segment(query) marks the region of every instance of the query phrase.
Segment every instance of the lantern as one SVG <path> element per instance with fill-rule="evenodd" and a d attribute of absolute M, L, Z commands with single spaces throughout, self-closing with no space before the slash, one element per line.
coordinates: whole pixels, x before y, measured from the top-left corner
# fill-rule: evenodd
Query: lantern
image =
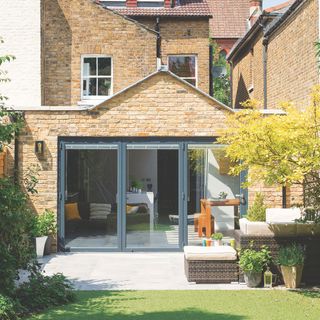
<path fill-rule="evenodd" d="M 267 288 L 271 288 L 272 286 L 272 279 L 273 275 L 271 271 L 269 269 L 269 267 L 268 267 L 264 274 L 264 287 Z"/>

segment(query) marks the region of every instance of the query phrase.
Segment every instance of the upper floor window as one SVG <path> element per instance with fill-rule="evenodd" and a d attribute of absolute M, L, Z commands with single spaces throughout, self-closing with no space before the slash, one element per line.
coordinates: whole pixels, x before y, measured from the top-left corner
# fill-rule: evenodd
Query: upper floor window
<path fill-rule="evenodd" d="M 194 55 L 172 55 L 168 57 L 168 62 L 169 70 L 186 81 L 195 86 L 197 86 L 197 57 Z"/>
<path fill-rule="evenodd" d="M 82 56 L 82 99 L 100 99 L 112 95 L 112 61 L 111 57 L 97 55 Z"/>

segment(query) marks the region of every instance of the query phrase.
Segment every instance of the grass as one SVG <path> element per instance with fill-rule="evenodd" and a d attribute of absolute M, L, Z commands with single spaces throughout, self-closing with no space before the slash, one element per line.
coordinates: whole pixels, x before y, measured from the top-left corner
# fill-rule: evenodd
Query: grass
<path fill-rule="evenodd" d="M 150 224 L 142 223 L 140 224 L 136 224 L 132 225 L 128 224 L 127 227 L 127 231 L 145 231 L 149 232 L 150 230 Z M 166 224 L 155 224 L 154 229 L 154 231 L 170 231 L 174 230 L 173 226 Z"/>
<path fill-rule="evenodd" d="M 320 292 L 312 292 L 308 291 L 294 292 L 275 290 L 269 291 L 112 291 L 77 291 L 77 301 L 69 305 L 49 310 L 42 314 L 31 317 L 27 320 L 46 319 L 63 320 L 101 320 L 107 319 L 118 320 L 169 320 L 173 319 L 192 320 L 198 319 L 205 320 L 229 320 L 256 319 L 260 320 L 269 319 L 275 320 L 300 319 L 316 320 L 320 319 Z"/>

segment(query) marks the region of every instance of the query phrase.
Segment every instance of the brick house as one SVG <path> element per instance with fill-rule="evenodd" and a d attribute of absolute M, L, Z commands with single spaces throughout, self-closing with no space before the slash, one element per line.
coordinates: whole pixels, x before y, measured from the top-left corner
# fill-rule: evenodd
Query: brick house
<path fill-rule="evenodd" d="M 229 54 L 228 59 L 232 66 L 232 93 L 233 107 L 238 108 L 242 102 L 250 98 L 258 99 L 265 109 L 277 108 L 278 102 L 291 101 L 298 105 L 308 103 L 311 87 L 319 82 L 319 73 L 314 43 L 319 40 L 319 2 L 315 0 L 298 1 L 287 1 L 280 5 L 264 10 L 243 38 L 237 43 Z M 258 1 L 261 7 L 262 1 Z"/>
<path fill-rule="evenodd" d="M 246 197 L 246 191 L 241 188 L 242 176 L 232 177 L 227 174 L 229 164 L 220 146 L 212 144 L 225 124 L 226 116 L 235 111 L 209 96 L 209 45 L 211 14 L 209 6 L 205 0 L 183 0 L 179 2 L 164 0 L 126 0 L 95 1 L 89 0 L 37 0 L 30 2 L 11 1 L 9 5 L 2 0 L 4 15 L 15 21 L 9 25 L 5 18 L 0 21 L 0 28 L 9 47 L 18 59 L 7 67 L 12 81 L 2 89 L 9 94 L 9 104 L 24 113 L 26 126 L 7 155 L 6 174 L 18 172 L 21 179 L 31 167 L 38 175 L 38 194 L 30 196 L 30 204 L 36 213 L 41 214 L 46 208 L 57 213 L 58 229 L 57 245 L 60 250 L 98 250 L 121 251 L 146 250 L 179 250 L 186 244 L 201 244 L 201 239 L 195 229 L 194 222 L 199 211 L 201 198 L 218 198 L 220 193 L 227 193 L 228 198 Z M 236 225 L 233 206 L 213 208 L 216 229 L 226 233 L 233 230 Z M 240 211 L 245 213 L 246 205 L 241 204 Z"/>
<path fill-rule="evenodd" d="M 251 27 L 244 36 L 235 45 L 227 57 L 231 65 L 232 73 L 232 108 L 241 108 L 241 102 L 251 99 L 255 99 L 261 102 L 261 108 L 269 110 L 276 109 L 282 101 L 290 101 L 297 105 L 306 106 L 310 101 L 311 87 L 319 83 L 319 70 L 316 56 L 315 43 L 319 38 L 319 0 L 297 0 L 285 2 L 277 6 L 266 9 L 256 16 L 251 23 Z M 249 203 L 253 199 L 255 191 L 261 191 L 266 194 L 269 204 L 288 207 L 295 203 L 301 203 L 302 192 L 300 188 L 294 187 L 281 189 L 277 188 L 271 188 L 258 184 L 249 189 Z M 257 1 L 260 8 L 262 7 L 262 1 Z"/>

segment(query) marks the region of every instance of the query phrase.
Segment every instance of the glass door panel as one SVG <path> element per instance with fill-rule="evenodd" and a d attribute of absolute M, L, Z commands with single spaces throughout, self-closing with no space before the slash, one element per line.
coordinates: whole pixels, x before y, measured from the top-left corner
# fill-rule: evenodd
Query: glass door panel
<path fill-rule="evenodd" d="M 130 144 L 127 148 L 126 206 L 125 218 L 126 222 L 126 247 L 139 249 L 148 248 L 179 248 L 179 191 L 179 145 L 155 144 L 136 145 Z"/>
<path fill-rule="evenodd" d="M 65 224 L 65 246 L 71 248 L 118 248 L 118 217 L 117 210 L 118 176 L 118 152 L 117 145 L 107 145 L 101 146 L 91 145 L 70 145 L 66 146 L 65 194 L 64 212 Z"/>
<path fill-rule="evenodd" d="M 218 200 L 224 196 L 228 199 L 234 199 L 238 197 L 240 192 L 240 178 L 229 175 L 230 163 L 226 157 L 222 146 L 217 146 L 213 147 L 209 145 L 189 145 L 188 150 L 188 180 L 187 213 L 188 245 L 201 245 L 204 234 L 201 221 L 202 217 L 201 215 L 200 199 L 207 199 Z M 234 207 L 230 206 L 213 207 L 211 211 L 212 218 L 212 230 L 223 233 L 226 236 L 232 236 L 234 231 L 237 217 L 237 213 Z"/>

